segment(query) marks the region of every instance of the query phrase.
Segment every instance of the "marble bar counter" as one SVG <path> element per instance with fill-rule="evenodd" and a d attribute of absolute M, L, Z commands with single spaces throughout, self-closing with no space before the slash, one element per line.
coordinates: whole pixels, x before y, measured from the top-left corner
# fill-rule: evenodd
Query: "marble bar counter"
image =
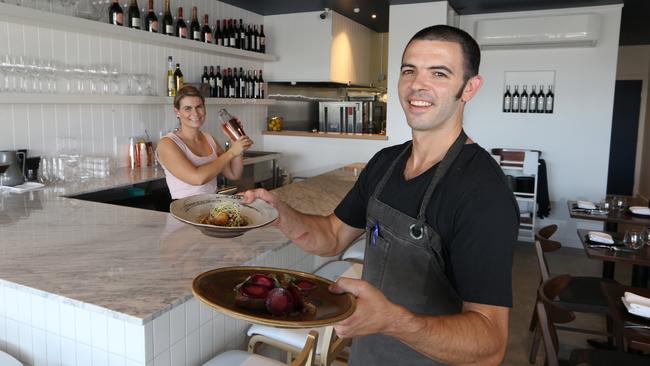
<path fill-rule="evenodd" d="M 139 170 L 121 169 L 106 179 L 49 186 L 42 190 L 25 193 L 0 195 L 0 348 L 28 365 L 181 365 L 198 366 L 222 350 L 242 347 L 248 324 L 221 314 L 197 301 L 191 294 L 191 282 L 199 273 L 215 268 L 238 265 L 263 265 L 311 271 L 329 259 L 307 254 L 294 245 L 274 226 L 268 226 L 231 239 L 222 239 L 205 236 L 197 229 L 181 223 L 166 213 L 73 199 L 64 196 L 118 187 L 163 178 L 162 170 L 147 168 Z M 277 194 L 301 211 L 325 214 L 330 213 L 353 185 L 362 166 L 354 165 L 276 189 Z"/>

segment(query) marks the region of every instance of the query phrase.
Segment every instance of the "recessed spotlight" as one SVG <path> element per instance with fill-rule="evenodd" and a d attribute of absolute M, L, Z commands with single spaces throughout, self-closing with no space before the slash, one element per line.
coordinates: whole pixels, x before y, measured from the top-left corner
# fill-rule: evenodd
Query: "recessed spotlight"
<path fill-rule="evenodd" d="M 355 7 L 353 10 L 354 13 L 358 13 L 360 12 L 360 8 L 359 7 Z"/>
<path fill-rule="evenodd" d="M 377 15 L 376 14 L 372 14 L 371 17 L 372 19 L 376 19 L 377 17 Z"/>

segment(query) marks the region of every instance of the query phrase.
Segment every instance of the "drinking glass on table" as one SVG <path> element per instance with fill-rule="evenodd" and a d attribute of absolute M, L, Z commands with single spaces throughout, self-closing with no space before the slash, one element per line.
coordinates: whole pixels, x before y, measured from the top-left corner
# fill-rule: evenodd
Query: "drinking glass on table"
<path fill-rule="evenodd" d="M 627 201 L 626 203 L 626 198 L 621 196 L 617 196 L 613 198 L 614 208 L 620 211 L 623 211 L 626 207 Z"/>
<path fill-rule="evenodd" d="M 644 232 L 644 234 L 645 244 L 650 246 L 650 227 L 648 227 Z"/>
<path fill-rule="evenodd" d="M 642 247 L 645 243 L 646 239 L 644 233 L 637 231 L 628 230 L 625 234 L 623 242 L 625 246 L 631 249 L 638 249 Z"/>

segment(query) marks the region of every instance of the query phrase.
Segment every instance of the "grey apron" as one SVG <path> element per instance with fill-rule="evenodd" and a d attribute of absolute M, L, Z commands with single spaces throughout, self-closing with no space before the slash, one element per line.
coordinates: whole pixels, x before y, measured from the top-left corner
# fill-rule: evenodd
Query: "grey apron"
<path fill-rule="evenodd" d="M 462 300 L 445 275 L 445 264 L 440 236 L 426 222 L 425 212 L 436 187 L 460 152 L 467 138 L 466 133 L 462 131 L 439 164 L 421 202 L 417 218 L 411 217 L 380 201 L 379 196 L 398 163 L 410 149 L 410 143 L 393 162 L 375 189 L 369 200 L 367 212 L 366 245 L 363 273 L 362 278 L 380 290 L 392 302 L 403 306 L 414 313 L 432 315 L 458 314 L 462 307 Z M 354 338 L 350 361 L 351 366 L 369 366 L 380 365 L 395 366 L 440 365 L 396 339 L 382 334 L 375 334 Z"/>

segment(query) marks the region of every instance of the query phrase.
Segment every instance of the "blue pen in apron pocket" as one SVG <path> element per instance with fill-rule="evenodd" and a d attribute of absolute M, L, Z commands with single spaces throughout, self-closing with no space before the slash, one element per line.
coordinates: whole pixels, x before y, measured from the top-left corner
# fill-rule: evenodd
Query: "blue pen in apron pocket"
<path fill-rule="evenodd" d="M 370 243 L 372 247 L 376 247 L 376 243 L 377 237 L 379 234 L 379 225 L 376 221 L 371 235 L 371 243 Z"/>

